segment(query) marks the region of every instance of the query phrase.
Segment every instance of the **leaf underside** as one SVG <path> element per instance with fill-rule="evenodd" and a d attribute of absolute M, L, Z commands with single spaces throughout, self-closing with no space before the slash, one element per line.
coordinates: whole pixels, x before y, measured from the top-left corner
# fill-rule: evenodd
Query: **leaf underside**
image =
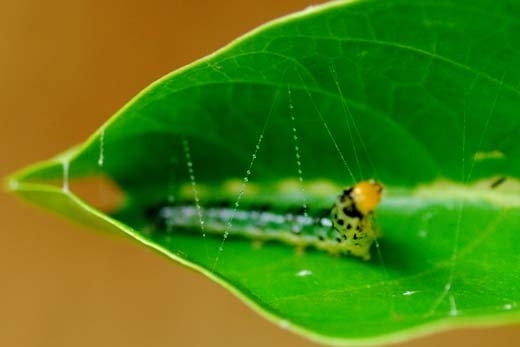
<path fill-rule="evenodd" d="M 120 231 L 219 282 L 271 320 L 320 342 L 334 344 L 368 344 L 385 343 L 464 324 L 495 324 L 520 321 L 520 281 L 520 181 L 520 116 L 520 3 L 516 1 L 367 1 L 333 2 L 269 23 L 210 56 L 170 74 L 145 89 L 79 147 L 13 175 L 8 187 L 27 199 L 94 228 Z M 385 194 L 375 216 L 376 227 L 383 233 L 368 263 L 351 257 L 336 257 L 311 249 L 301 250 L 276 242 L 259 244 L 243 238 L 206 235 L 198 224 L 187 230 L 153 231 L 148 209 L 166 200 L 189 202 L 203 207 L 222 202 L 248 211 L 259 205 L 282 211 L 306 205 L 310 210 L 329 207 L 342 189 L 360 180 L 374 178 L 385 185 Z M 116 213 L 102 213 L 68 191 L 69 179 L 103 175 L 116 183 L 125 194 L 125 203 Z M 253 226 L 259 221 L 252 217 L 248 223 Z"/>

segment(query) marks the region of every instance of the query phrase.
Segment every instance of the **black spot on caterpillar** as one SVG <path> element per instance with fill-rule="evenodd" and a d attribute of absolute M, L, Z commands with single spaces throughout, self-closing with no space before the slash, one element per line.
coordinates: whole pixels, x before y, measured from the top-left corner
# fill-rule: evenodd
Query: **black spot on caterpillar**
<path fill-rule="evenodd" d="M 379 203 L 382 190 L 382 185 L 373 181 L 363 181 L 344 191 L 329 210 L 318 213 L 314 216 L 305 214 L 306 209 L 292 208 L 284 212 L 270 211 L 268 206 L 250 206 L 246 209 L 231 208 L 228 204 L 214 204 L 198 208 L 194 203 L 185 202 L 176 204 L 172 203 L 161 204 L 148 209 L 145 214 L 151 223 L 153 231 L 169 233 L 179 229 L 192 230 L 200 230 L 200 212 L 203 216 L 205 232 L 209 234 L 222 234 L 226 232 L 230 235 L 264 241 L 276 241 L 300 247 L 311 247 L 333 254 L 350 254 L 366 260 L 370 259 L 370 248 L 376 236 L 372 226 L 372 220 L 373 212 Z"/>

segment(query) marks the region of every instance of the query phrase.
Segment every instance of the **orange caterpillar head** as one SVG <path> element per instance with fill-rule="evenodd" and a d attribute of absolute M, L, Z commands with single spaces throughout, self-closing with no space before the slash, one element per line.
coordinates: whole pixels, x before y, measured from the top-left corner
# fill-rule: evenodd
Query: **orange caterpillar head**
<path fill-rule="evenodd" d="M 378 205 L 380 201 L 383 188 L 381 184 L 376 182 L 373 180 L 359 182 L 352 189 L 351 196 L 355 205 L 357 209 L 361 214 L 366 215 L 372 213 Z"/>

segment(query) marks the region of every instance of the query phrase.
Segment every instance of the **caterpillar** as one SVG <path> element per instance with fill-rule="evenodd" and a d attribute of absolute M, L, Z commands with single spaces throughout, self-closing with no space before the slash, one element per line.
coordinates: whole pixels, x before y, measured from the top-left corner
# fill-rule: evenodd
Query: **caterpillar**
<path fill-rule="evenodd" d="M 226 234 L 263 241 L 277 241 L 302 248 L 311 247 L 336 255 L 343 254 L 349 254 L 366 260 L 370 260 L 370 248 L 377 236 L 372 224 L 374 212 L 381 199 L 383 185 L 372 180 L 360 182 L 342 192 L 333 204 L 331 208 L 313 216 L 307 215 L 304 211 L 283 213 L 261 209 L 243 209 L 220 206 L 198 207 L 193 204 L 162 204 L 148 210 L 147 215 L 151 220 L 154 230 L 169 232 L 179 229 L 193 229 L 201 226 L 200 215 L 203 215 L 205 233 L 211 234 Z"/>

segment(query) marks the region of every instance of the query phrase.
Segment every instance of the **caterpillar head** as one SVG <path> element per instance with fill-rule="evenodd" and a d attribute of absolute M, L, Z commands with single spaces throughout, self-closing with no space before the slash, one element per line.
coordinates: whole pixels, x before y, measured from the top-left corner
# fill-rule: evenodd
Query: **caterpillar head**
<path fill-rule="evenodd" d="M 362 215 L 366 215 L 372 213 L 378 205 L 381 199 L 383 187 L 380 183 L 376 182 L 372 180 L 360 182 L 354 186 L 352 188 L 350 195 L 354 204 L 356 208 Z"/>

